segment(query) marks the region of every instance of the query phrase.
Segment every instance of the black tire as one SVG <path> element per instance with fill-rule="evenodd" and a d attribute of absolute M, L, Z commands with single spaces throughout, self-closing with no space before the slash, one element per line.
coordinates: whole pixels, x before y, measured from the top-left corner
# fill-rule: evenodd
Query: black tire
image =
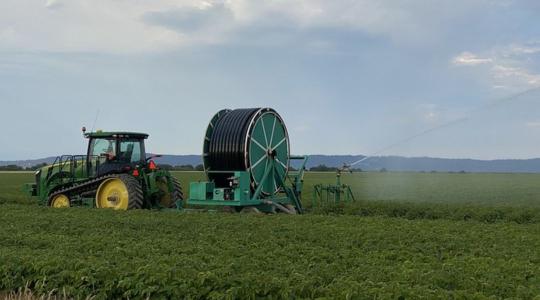
<path fill-rule="evenodd" d="M 240 213 L 247 214 L 262 214 L 262 213 L 257 207 L 253 206 L 246 206 L 241 209 Z"/>
<path fill-rule="evenodd" d="M 240 206 L 224 206 L 222 207 L 221 207 L 220 211 L 224 213 L 228 213 L 233 214 L 240 213 L 244 207 Z"/>
<path fill-rule="evenodd" d="M 128 204 L 128 210 L 136 209 L 140 209 L 143 207 L 144 199 L 144 194 L 141 185 L 137 179 L 130 175 L 120 175 L 119 178 L 123 181 L 127 188 L 129 197 Z"/>
<path fill-rule="evenodd" d="M 115 205 L 111 206 L 100 204 L 104 202 L 108 203 L 103 200 L 107 194 L 101 194 L 100 190 L 101 190 L 103 186 L 106 190 L 108 184 L 112 181 L 119 180 L 124 184 L 128 194 L 127 205 L 127 210 L 140 209 L 143 207 L 144 197 L 143 191 L 141 185 L 137 179 L 130 175 L 122 174 L 124 175 L 117 175 L 113 177 L 106 178 L 100 185 L 96 194 L 96 206 L 99 208 L 105 208 L 124 209 L 126 208 L 121 208 Z"/>
<path fill-rule="evenodd" d="M 178 201 L 182 202 L 184 200 L 183 191 L 180 182 L 173 176 L 169 175 L 169 176 L 160 177 L 156 179 L 156 183 L 161 191 L 161 198 L 158 197 L 156 200 L 158 205 L 164 208 L 177 208 L 177 203 Z M 169 187 L 169 182 L 173 183 L 172 184 L 172 191 Z"/>
<path fill-rule="evenodd" d="M 184 200 L 184 196 L 180 181 L 177 178 L 173 177 L 172 176 L 172 180 L 174 187 L 173 196 L 175 196 L 175 199 L 180 200 Z"/>
<path fill-rule="evenodd" d="M 284 206 L 291 212 L 291 214 L 295 215 L 299 213 L 298 212 L 295 206 L 291 205 L 292 204 L 288 204 Z"/>
<path fill-rule="evenodd" d="M 176 208 L 176 203 L 179 201 L 184 201 L 184 196 L 180 181 L 176 178 L 172 176 L 171 177 L 174 188 L 172 195 L 173 203 L 171 208 Z"/>

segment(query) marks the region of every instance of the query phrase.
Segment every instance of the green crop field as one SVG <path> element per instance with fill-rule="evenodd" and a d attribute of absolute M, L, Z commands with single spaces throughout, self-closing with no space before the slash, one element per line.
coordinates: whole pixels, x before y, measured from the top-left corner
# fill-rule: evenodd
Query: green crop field
<path fill-rule="evenodd" d="M 448 204 L 465 204 L 518 207 L 535 207 L 540 208 L 540 174 L 459 174 L 437 173 L 364 173 L 344 174 L 343 182 L 352 186 L 356 196 L 359 200 L 380 201 L 378 200 L 421 203 Z M 5 203 L 28 203 L 27 199 L 20 192 L 22 183 L 33 181 L 33 175 L 29 173 L 11 173 L 0 173 L 0 202 Z M 314 183 L 335 183 L 335 173 L 307 173 L 305 180 L 304 195 L 306 205 L 311 203 Z M 180 179 L 186 192 L 189 192 L 189 182 L 204 180 L 204 174 L 200 172 L 172 172 L 176 177 Z"/>
<path fill-rule="evenodd" d="M 32 173 L 0 173 L 0 291 L 7 292 L 27 288 L 37 295 L 50 293 L 78 298 L 176 298 L 209 299 L 268 298 L 276 299 L 309 298 L 446 299 L 450 298 L 497 299 L 540 299 L 540 174 L 462 174 L 364 173 L 344 175 L 343 181 L 352 185 L 358 202 L 354 203 L 317 207 L 303 216 L 208 213 L 186 213 L 155 211 L 133 211 L 123 212 L 78 208 L 58 210 L 37 206 L 20 193 L 21 183 L 32 181 Z M 333 173 L 309 173 L 306 177 L 303 202 L 309 207 L 313 185 L 317 183 L 332 183 L 335 179 Z M 203 179 L 202 173 L 175 173 L 187 190 L 189 182 Z"/>

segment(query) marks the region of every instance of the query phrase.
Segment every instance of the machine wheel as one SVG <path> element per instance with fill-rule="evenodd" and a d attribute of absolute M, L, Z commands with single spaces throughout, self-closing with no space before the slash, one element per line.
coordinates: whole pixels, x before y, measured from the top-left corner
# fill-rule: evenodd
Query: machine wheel
<path fill-rule="evenodd" d="M 241 209 L 240 213 L 249 214 L 261 214 L 261 211 L 257 208 L 253 206 L 246 206 Z"/>
<path fill-rule="evenodd" d="M 224 206 L 221 208 L 221 212 L 233 214 L 238 213 L 240 213 L 244 207 L 240 206 Z"/>
<path fill-rule="evenodd" d="M 236 213 L 236 211 L 234 207 L 230 206 L 225 206 L 221 208 L 220 211 L 224 213 L 228 213 L 233 214 L 231 213 Z"/>
<path fill-rule="evenodd" d="M 184 200 L 184 196 L 180 181 L 174 177 L 172 177 L 174 187 L 173 198 L 174 199 L 176 199 L 175 202 L 179 200 L 183 201 Z"/>
<path fill-rule="evenodd" d="M 69 197 L 64 194 L 60 194 L 53 197 L 49 205 L 54 208 L 67 208 L 71 206 Z"/>
<path fill-rule="evenodd" d="M 133 177 L 129 175 L 120 175 L 120 176 L 107 179 L 100 184 L 96 194 L 96 207 L 101 208 L 111 208 L 117 210 L 140 209 L 143 205 L 143 192 L 140 183 Z"/>
<path fill-rule="evenodd" d="M 288 204 L 284 206 L 291 212 L 291 214 L 295 215 L 299 213 L 298 212 L 295 206 L 291 205 L 292 204 Z"/>
<path fill-rule="evenodd" d="M 159 203 L 162 207 L 169 208 L 176 208 L 177 201 L 184 201 L 183 191 L 179 180 L 171 176 L 173 187 L 173 192 L 169 191 L 168 181 L 167 177 L 161 177 L 156 183 L 157 187 L 165 194 L 159 199 Z"/>

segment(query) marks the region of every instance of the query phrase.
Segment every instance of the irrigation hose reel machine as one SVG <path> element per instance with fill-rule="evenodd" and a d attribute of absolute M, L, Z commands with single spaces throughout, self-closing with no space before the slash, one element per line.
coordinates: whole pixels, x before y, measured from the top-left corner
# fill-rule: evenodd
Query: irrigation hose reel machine
<path fill-rule="evenodd" d="M 255 108 L 251 109 L 220 110 L 211 120 L 206 131 L 203 146 L 203 163 L 208 182 L 194 182 L 190 184 L 190 197 L 187 204 L 199 206 L 216 206 L 241 211 L 247 209 L 269 213 L 279 211 L 287 213 L 302 213 L 301 194 L 305 166 L 308 156 L 291 156 L 288 132 L 282 118 L 276 111 L 270 108 Z M 300 160 L 298 171 L 290 171 L 290 160 Z"/>

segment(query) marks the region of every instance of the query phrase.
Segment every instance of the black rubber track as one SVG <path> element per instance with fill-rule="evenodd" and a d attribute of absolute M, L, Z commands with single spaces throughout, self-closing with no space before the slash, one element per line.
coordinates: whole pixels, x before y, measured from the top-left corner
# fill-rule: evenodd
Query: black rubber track
<path fill-rule="evenodd" d="M 70 199 L 75 196 L 79 196 L 84 193 L 91 193 L 95 194 L 100 185 L 105 181 L 112 178 L 118 178 L 125 184 L 128 191 L 129 202 L 128 205 L 128 209 L 140 209 L 143 207 L 144 197 L 143 191 L 141 186 L 137 179 L 130 175 L 121 174 L 119 175 L 108 175 L 96 178 L 80 184 L 67 188 L 59 190 L 49 195 L 48 205 L 50 206 L 53 198 L 60 194 L 64 194 L 70 198 Z"/>
<path fill-rule="evenodd" d="M 68 187 L 62 189 L 56 190 L 49 195 L 49 200 L 48 204 L 50 205 L 52 199 L 56 196 L 60 194 L 64 194 L 71 199 L 74 197 L 79 196 L 86 193 L 90 193 L 95 195 L 95 193 L 101 183 L 107 179 L 112 178 L 117 176 L 115 175 L 107 175 L 96 178 Z"/>

